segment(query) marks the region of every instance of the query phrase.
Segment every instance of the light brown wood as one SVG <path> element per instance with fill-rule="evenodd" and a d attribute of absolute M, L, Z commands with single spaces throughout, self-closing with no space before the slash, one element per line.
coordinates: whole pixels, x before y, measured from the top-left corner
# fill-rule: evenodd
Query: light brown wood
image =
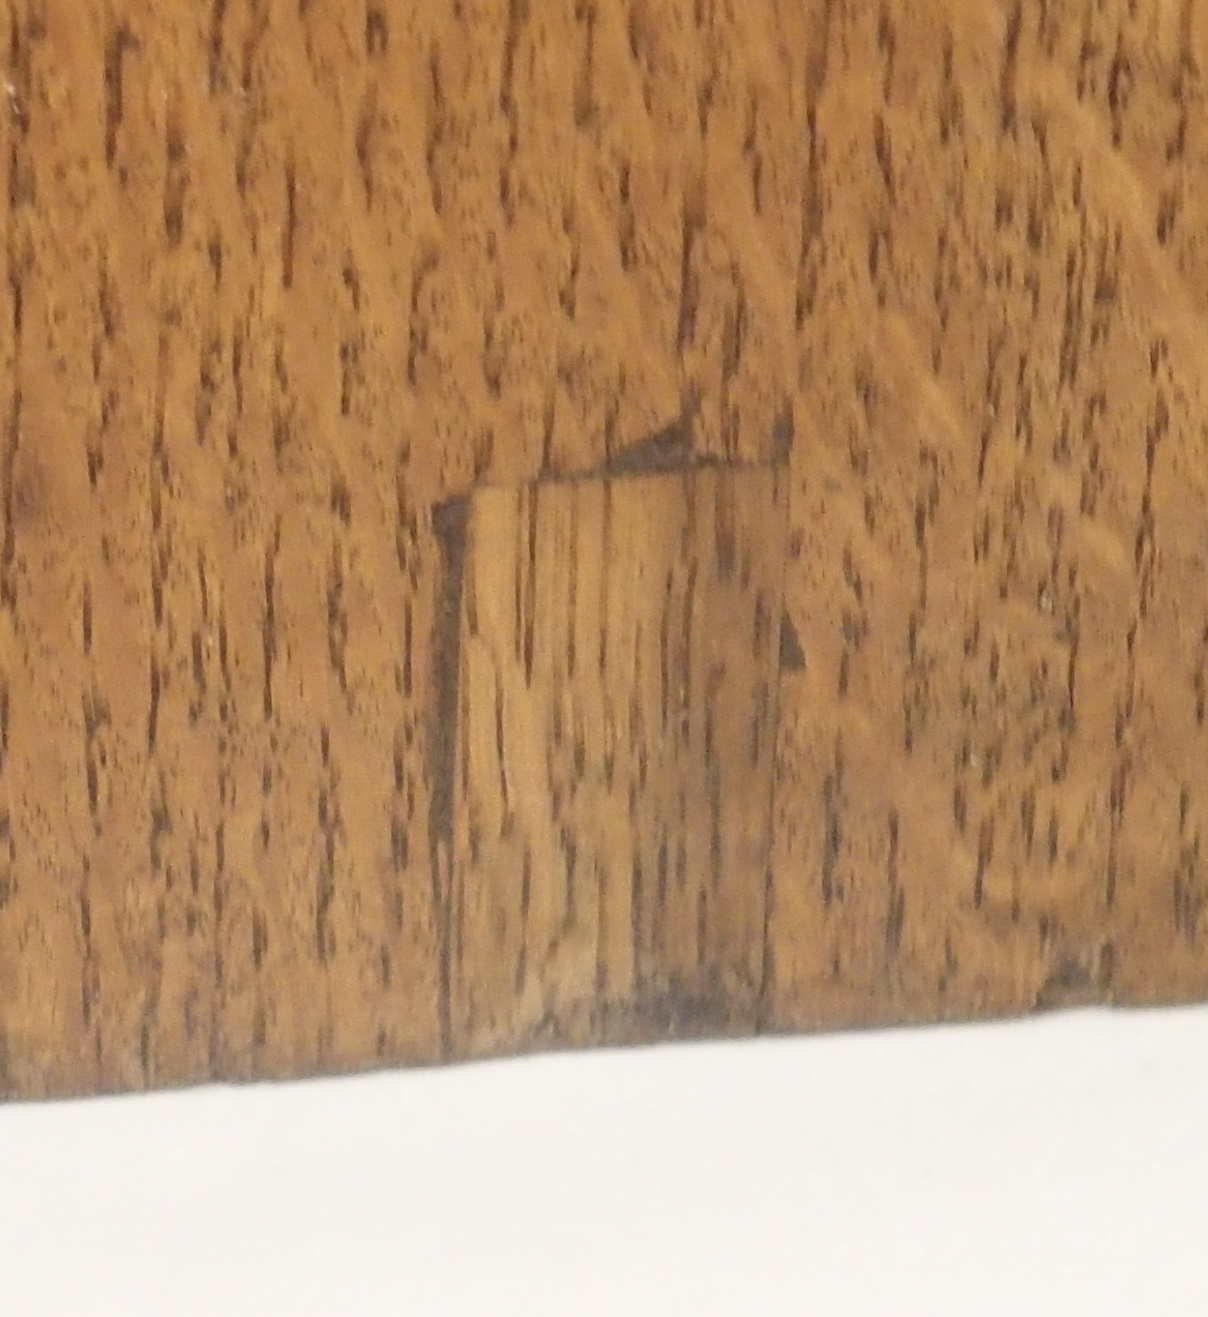
<path fill-rule="evenodd" d="M 1208 816 L 1208 203 L 1208 11 L 1191 0 L 883 0 L 452 0 L 447 4 L 352 0 L 8 0 L 4 17 L 5 276 L 0 289 L 0 1095 L 41 1096 L 428 1061 L 535 1047 L 986 1015 L 1082 1001 L 1170 1001 L 1208 995 L 1204 913 Z"/>

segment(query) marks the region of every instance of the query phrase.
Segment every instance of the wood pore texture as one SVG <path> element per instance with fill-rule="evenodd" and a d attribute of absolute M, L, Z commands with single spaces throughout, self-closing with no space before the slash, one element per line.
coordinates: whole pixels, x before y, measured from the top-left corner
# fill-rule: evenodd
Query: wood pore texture
<path fill-rule="evenodd" d="M 1208 995 L 1208 5 L 1164 0 L 6 0 L 0 123 L 5 278 L 0 279 L 0 1096 L 37 1097 L 435 1061 L 524 1049 L 1003 1014 L 1079 1001 L 1166 1002 Z"/>

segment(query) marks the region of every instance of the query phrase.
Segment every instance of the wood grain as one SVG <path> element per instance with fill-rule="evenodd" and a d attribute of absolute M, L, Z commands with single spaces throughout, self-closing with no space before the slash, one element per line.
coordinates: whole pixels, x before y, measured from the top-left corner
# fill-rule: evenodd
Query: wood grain
<path fill-rule="evenodd" d="M 1167 1002 L 1208 995 L 1208 390 L 1208 11 L 1191 0 L 765 0 L 463 0 L 421 5 L 392 0 L 7 0 L 1 126 L 4 244 L 0 315 L 0 1096 L 32 1097 L 423 1062 L 533 1047 L 998 1014 L 1081 1001 Z"/>

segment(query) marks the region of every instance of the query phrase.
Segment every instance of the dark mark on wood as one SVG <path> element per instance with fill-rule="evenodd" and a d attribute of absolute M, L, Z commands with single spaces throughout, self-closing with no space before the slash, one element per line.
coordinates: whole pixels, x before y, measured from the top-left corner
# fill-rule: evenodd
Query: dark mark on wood
<path fill-rule="evenodd" d="M 443 1053 L 449 1056 L 452 1045 L 451 1018 L 451 957 L 453 830 L 457 750 L 457 732 L 461 639 L 460 632 L 470 507 L 467 497 L 449 499 L 433 507 L 432 526 L 440 548 L 441 570 L 437 591 L 433 643 L 433 701 L 429 743 L 430 800 L 428 833 L 433 899 L 439 922 L 440 952 L 440 1025 Z"/>
<path fill-rule="evenodd" d="M 781 671 L 804 671 L 806 667 L 806 660 L 799 637 L 789 614 L 786 610 L 782 615 L 779 643 L 779 666 Z"/>

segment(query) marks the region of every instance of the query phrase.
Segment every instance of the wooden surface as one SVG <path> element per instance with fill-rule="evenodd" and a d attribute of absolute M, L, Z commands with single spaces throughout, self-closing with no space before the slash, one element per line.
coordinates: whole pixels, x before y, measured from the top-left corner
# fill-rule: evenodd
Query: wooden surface
<path fill-rule="evenodd" d="M 544 1046 L 999 1014 L 1087 1000 L 1168 1001 L 1208 994 L 1208 394 L 1208 8 L 1189 0 L 469 0 L 416 4 L 393 0 L 8 0 L 0 124 L 5 274 L 0 286 L 0 1095 L 39 1096 L 443 1059 Z"/>

